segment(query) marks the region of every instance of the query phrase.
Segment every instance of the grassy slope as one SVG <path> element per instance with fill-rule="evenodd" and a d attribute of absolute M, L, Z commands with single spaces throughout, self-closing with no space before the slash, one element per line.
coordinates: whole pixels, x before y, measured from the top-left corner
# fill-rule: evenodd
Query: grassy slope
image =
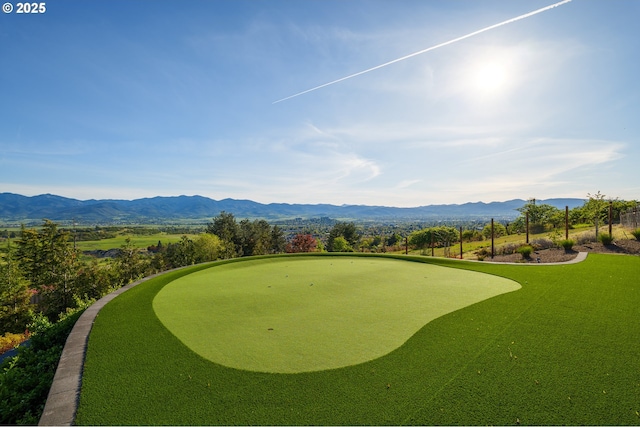
<path fill-rule="evenodd" d="M 505 294 L 438 318 L 421 329 L 402 346 L 387 356 L 355 366 L 321 372 L 294 374 L 266 374 L 230 369 L 208 362 L 186 348 L 162 326 L 153 313 L 151 301 L 164 284 L 186 272 L 174 272 L 130 290 L 107 305 L 99 315 L 90 338 L 77 424 L 370 424 L 568 424 L 640 424 L 640 374 L 637 357 L 640 346 L 640 330 L 637 326 L 640 286 L 637 279 L 640 262 L 638 257 L 591 255 L 584 263 L 564 266 L 509 266 L 427 259 L 431 262 L 476 270 L 512 278 L 524 285 L 520 291 Z"/>

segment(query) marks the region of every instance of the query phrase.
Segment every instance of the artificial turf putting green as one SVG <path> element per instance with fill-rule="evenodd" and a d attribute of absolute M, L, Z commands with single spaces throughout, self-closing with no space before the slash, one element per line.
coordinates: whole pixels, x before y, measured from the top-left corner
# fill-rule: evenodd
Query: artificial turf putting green
<path fill-rule="evenodd" d="M 182 277 L 165 286 L 156 296 L 153 302 L 154 311 L 162 323 L 189 348 L 210 361 L 233 368 L 276 373 L 291 373 L 331 369 L 360 363 L 380 357 L 397 348 L 428 322 L 448 313 L 497 295 L 519 289 L 518 283 L 502 277 L 426 264 L 379 258 L 298 257 L 261 259 L 219 266 Z"/>
<path fill-rule="evenodd" d="M 197 266 L 159 276 L 120 295 L 100 310 L 88 340 L 76 425 L 516 425 L 640 425 L 640 329 L 638 325 L 640 301 L 640 257 L 590 254 L 584 262 L 568 265 L 504 265 L 464 262 L 427 257 L 400 257 L 407 260 L 495 274 L 517 281 L 523 288 L 466 307 L 430 321 L 395 351 L 370 361 L 337 369 L 291 374 L 274 374 L 229 368 L 202 358 L 183 344 L 157 319 L 152 302 L 161 289 L 175 280 L 209 266 Z M 233 260 L 240 265 L 246 260 Z"/>

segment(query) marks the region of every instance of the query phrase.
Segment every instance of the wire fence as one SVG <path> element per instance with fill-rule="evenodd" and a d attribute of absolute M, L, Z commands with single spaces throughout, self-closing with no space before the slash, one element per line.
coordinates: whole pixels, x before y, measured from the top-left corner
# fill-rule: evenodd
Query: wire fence
<path fill-rule="evenodd" d="M 627 228 L 634 230 L 640 228 L 640 205 L 636 205 L 635 207 L 629 209 L 624 213 L 620 213 L 620 219 L 621 225 Z"/>

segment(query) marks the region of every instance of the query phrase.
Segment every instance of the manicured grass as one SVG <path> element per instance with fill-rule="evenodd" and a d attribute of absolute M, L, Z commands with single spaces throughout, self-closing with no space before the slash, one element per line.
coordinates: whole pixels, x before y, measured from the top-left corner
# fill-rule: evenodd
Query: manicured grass
<path fill-rule="evenodd" d="M 135 247 L 142 248 L 146 248 L 149 246 L 156 245 L 160 240 L 164 246 L 170 243 L 175 243 L 181 240 L 183 234 L 177 234 L 157 233 L 150 235 L 119 235 L 119 236 L 107 239 L 86 241 L 79 241 L 76 245 L 79 251 L 100 250 L 107 250 L 121 247 L 126 244 L 126 239 L 129 238 L 131 242 Z M 194 235 L 188 235 L 188 237 L 193 238 L 196 236 Z"/>
<path fill-rule="evenodd" d="M 496 276 L 426 264 L 371 257 L 278 257 L 224 265 L 187 275 L 168 284 L 154 298 L 153 307 L 161 322 L 186 345 L 205 358 L 225 366 L 255 371 L 289 373 L 337 368 L 364 362 L 385 355 L 401 345 L 428 322 L 445 314 L 494 296 L 521 288 L 516 282 Z"/>
<path fill-rule="evenodd" d="M 166 284 L 194 270 L 174 271 L 130 290 L 109 303 L 99 314 L 89 340 L 77 424 L 244 424 L 276 425 L 291 424 L 359 425 L 442 424 L 487 425 L 543 424 L 640 425 L 640 389 L 638 308 L 640 304 L 640 257 L 591 254 L 584 263 L 558 266 L 520 265 L 495 265 L 414 257 L 417 261 L 484 272 L 510 278 L 522 284 L 521 290 L 500 295 L 442 316 L 424 326 L 400 347 L 385 356 L 357 365 L 323 371 L 288 374 L 272 374 L 227 368 L 197 355 L 166 329 L 153 313 L 153 299 Z"/>

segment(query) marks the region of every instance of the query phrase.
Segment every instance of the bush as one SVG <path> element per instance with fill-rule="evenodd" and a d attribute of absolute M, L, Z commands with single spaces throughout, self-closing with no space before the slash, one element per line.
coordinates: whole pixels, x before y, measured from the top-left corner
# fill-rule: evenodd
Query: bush
<path fill-rule="evenodd" d="M 630 233 L 636 238 L 636 239 L 640 241 L 640 228 L 639 228 L 635 230 Z"/>
<path fill-rule="evenodd" d="M 607 233 L 601 233 L 598 238 L 601 243 L 605 245 L 609 245 L 613 243 L 613 236 Z"/>
<path fill-rule="evenodd" d="M 532 246 L 528 245 L 525 245 L 518 248 L 518 253 L 520 253 L 521 254 L 523 259 L 527 259 L 530 258 L 531 254 L 532 252 L 533 254 L 534 249 Z"/>
<path fill-rule="evenodd" d="M 17 334 L 6 332 L 4 336 L 0 336 L 0 355 L 8 351 L 13 349 L 28 339 L 29 335 L 28 333 L 22 334 Z"/>
<path fill-rule="evenodd" d="M 555 247 L 555 245 L 552 240 L 548 239 L 540 238 L 539 239 L 535 239 L 531 241 L 531 246 L 537 250 L 541 250 L 548 249 Z"/>
<path fill-rule="evenodd" d="M 35 330 L 31 338 L 31 346 L 27 348 L 20 347 L 17 356 L 5 359 L 0 366 L 0 424 L 27 424 L 36 425 L 42 413 L 65 342 L 75 323 L 83 310 L 73 313 L 69 313 L 56 323 L 45 329 L 40 329 L 36 334 Z M 39 322 L 41 326 L 46 322 Z"/>
<path fill-rule="evenodd" d="M 519 247 L 519 245 L 514 243 L 508 243 L 496 249 L 496 253 L 499 255 L 507 255 L 516 253 Z"/>
<path fill-rule="evenodd" d="M 571 239 L 560 240 L 559 245 L 566 251 L 571 251 L 575 243 L 575 241 Z"/>
<path fill-rule="evenodd" d="M 475 253 L 477 257 L 477 258 L 479 261 L 483 261 L 486 257 L 491 255 L 490 251 L 489 251 L 485 248 L 481 248 Z"/>
<path fill-rule="evenodd" d="M 594 232 L 587 232 L 587 233 L 583 233 L 579 234 L 576 238 L 576 242 L 578 245 L 582 245 L 586 243 L 596 242 L 597 240 Z"/>

